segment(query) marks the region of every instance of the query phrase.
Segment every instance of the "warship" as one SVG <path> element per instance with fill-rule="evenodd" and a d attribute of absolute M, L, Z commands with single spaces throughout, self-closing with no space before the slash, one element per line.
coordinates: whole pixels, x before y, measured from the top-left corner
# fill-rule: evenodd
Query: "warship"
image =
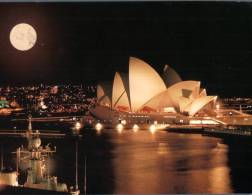
<path fill-rule="evenodd" d="M 32 129 L 32 119 L 30 115 L 28 118 L 29 123 L 28 124 L 28 129 L 24 132 L 18 134 L 24 136 L 27 140 L 27 147 L 20 146 L 22 147 L 17 148 L 15 152 L 13 152 L 16 156 L 16 171 L 10 171 L 2 169 L 0 173 L 0 186 L 6 186 L 18 188 L 33 189 L 44 190 L 52 192 L 61 192 L 67 194 L 78 195 L 80 192 L 78 188 L 78 184 L 76 183 L 75 187 L 69 187 L 64 183 L 59 183 L 57 176 L 50 176 L 49 169 L 49 160 L 52 155 L 56 152 L 56 147 L 53 148 L 48 145 L 42 147 L 41 135 L 46 135 L 46 134 L 50 136 L 55 135 L 61 136 L 65 134 L 47 133 L 40 133 L 38 130 L 34 131 Z M 19 170 L 19 166 L 21 162 L 26 162 L 28 165 L 27 172 L 27 176 L 26 180 L 24 184 L 18 184 Z M 77 177 L 78 179 L 78 172 L 77 161 L 76 163 L 76 182 L 78 182 Z M 3 157 L 1 157 L 1 164 L 2 166 Z M 77 150 L 75 155 L 77 156 Z M 75 148 L 77 149 L 78 144 Z M 76 160 L 78 159 L 76 156 Z"/>

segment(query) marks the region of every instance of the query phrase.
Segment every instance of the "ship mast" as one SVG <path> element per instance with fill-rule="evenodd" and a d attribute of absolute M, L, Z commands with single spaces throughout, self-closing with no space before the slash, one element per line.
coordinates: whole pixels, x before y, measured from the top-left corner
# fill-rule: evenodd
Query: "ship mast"
<path fill-rule="evenodd" d="M 0 171 L 4 170 L 3 169 L 3 144 L 1 144 L 1 170 Z"/>
<path fill-rule="evenodd" d="M 75 125 L 73 129 L 73 133 L 75 140 L 75 191 L 78 195 L 79 193 L 78 178 L 78 141 L 81 136 L 79 133 L 81 126 L 82 125 L 78 122 L 76 123 L 75 124 Z"/>
<path fill-rule="evenodd" d="M 32 121 L 31 123 L 32 116 L 30 114 L 28 117 L 28 123 L 29 121 L 28 128 L 28 132 L 32 133 Z"/>
<path fill-rule="evenodd" d="M 86 169 L 86 161 L 87 157 L 85 155 L 85 160 L 84 173 L 84 194 L 86 195 L 87 187 L 87 182 Z"/>
<path fill-rule="evenodd" d="M 75 140 L 75 152 L 76 150 L 75 155 L 75 189 L 77 192 L 78 188 L 78 134 Z"/>
<path fill-rule="evenodd" d="M 16 170 L 18 176 L 19 174 L 19 168 L 20 154 L 20 146 L 17 150 L 16 155 Z"/>

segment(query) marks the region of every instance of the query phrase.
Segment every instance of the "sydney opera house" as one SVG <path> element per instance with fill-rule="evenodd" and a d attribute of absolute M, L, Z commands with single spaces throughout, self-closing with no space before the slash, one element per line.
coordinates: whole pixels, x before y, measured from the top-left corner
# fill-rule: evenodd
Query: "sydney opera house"
<path fill-rule="evenodd" d="M 116 72 L 112 83 L 100 83 L 97 87 L 97 105 L 89 110 L 98 120 L 113 124 L 122 123 L 126 125 L 141 124 L 150 124 L 154 123 L 159 124 L 214 124 L 224 123 L 217 115 L 221 117 L 223 113 L 221 113 L 216 105 L 217 96 L 207 95 L 206 89 L 202 88 L 200 81 L 189 80 L 183 81 L 176 71 L 167 65 L 164 66 L 163 75 L 161 76 L 147 63 L 135 57 L 130 57 L 129 62 L 129 70 L 128 74 Z M 235 115 L 239 114 L 238 111 L 232 111 Z"/>

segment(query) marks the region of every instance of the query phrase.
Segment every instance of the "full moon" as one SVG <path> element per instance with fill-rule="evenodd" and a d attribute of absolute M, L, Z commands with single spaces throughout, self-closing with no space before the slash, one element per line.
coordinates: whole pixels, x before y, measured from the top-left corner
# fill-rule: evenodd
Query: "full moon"
<path fill-rule="evenodd" d="M 35 45 L 37 38 L 37 34 L 34 28 L 30 25 L 26 23 L 21 23 L 16 25 L 11 29 L 10 36 L 9 36 L 12 46 L 18 50 L 22 51 L 26 51 L 30 49 Z"/>

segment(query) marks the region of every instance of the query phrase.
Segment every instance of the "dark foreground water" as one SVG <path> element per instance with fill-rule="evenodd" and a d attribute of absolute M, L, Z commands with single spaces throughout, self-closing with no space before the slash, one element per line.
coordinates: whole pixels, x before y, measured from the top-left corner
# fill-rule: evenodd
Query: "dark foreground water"
<path fill-rule="evenodd" d="M 203 136 L 199 134 L 181 134 L 162 131 L 152 134 L 148 131 L 139 131 L 135 133 L 129 130 L 119 133 L 115 130 L 104 130 L 99 134 L 93 130 L 84 130 L 83 137 L 79 142 L 79 186 L 83 192 L 84 174 L 84 163 L 85 155 L 87 158 L 87 193 L 116 193 L 137 194 L 142 193 L 146 194 L 155 193 L 211 193 L 252 192 L 252 141 L 239 138 L 229 138 L 225 139 Z M 74 185 L 74 138 L 66 138 L 64 139 L 47 139 L 43 140 L 44 144 L 50 143 L 57 146 L 57 152 L 51 164 L 52 173 L 58 176 L 59 180 L 68 184 Z M 9 161 L 11 155 L 6 153 L 22 143 L 25 144 L 25 140 L 19 139 L 5 140 L 0 141 L 5 145 L 5 162 Z M 11 164 L 14 166 L 14 159 Z"/>

